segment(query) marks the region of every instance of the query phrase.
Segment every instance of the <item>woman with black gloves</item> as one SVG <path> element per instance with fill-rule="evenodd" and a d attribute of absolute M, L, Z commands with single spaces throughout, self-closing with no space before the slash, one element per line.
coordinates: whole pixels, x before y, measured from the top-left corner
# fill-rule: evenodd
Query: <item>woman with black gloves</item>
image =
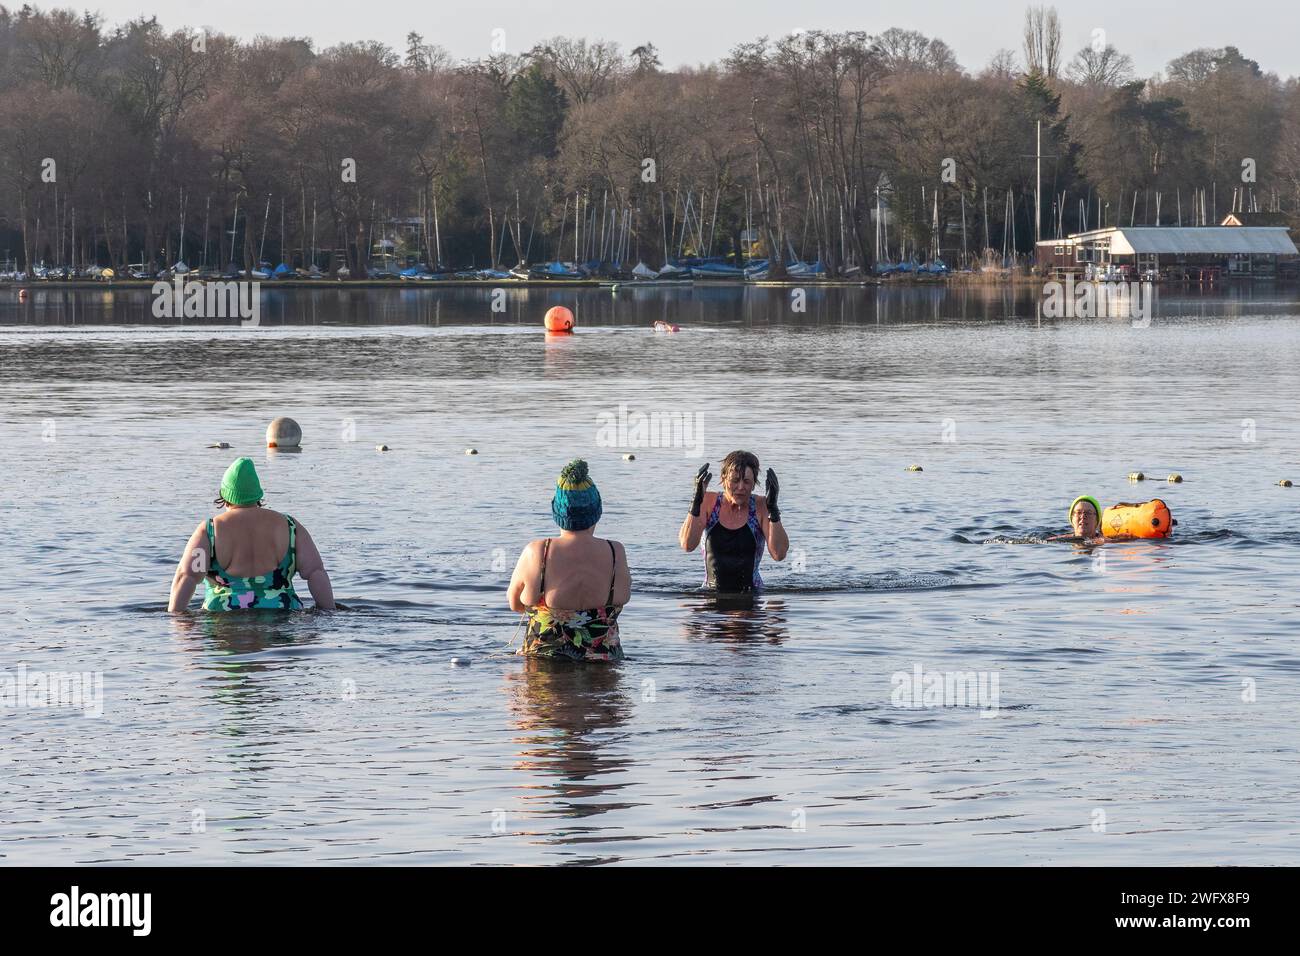
<path fill-rule="evenodd" d="M 748 451 L 733 451 L 722 462 L 722 493 L 707 491 L 711 476 L 708 462 L 700 468 L 695 480 L 695 491 L 691 509 L 680 530 L 679 541 L 685 552 L 695 551 L 702 538 L 705 542 L 706 585 L 723 595 L 750 592 L 762 588 L 759 564 L 765 548 L 774 560 L 781 561 L 786 555 L 789 544 L 777 503 L 779 488 L 775 472 L 769 467 L 766 474 L 766 496 L 753 495 L 759 469 L 758 457 Z"/>

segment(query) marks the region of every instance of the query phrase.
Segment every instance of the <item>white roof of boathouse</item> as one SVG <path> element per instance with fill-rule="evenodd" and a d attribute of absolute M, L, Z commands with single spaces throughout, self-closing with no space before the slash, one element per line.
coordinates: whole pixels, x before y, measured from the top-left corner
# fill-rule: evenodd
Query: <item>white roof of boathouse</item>
<path fill-rule="evenodd" d="M 1285 227 L 1240 226 L 1144 227 L 1114 227 L 1073 234 L 1065 242 L 1070 244 L 1099 243 L 1109 238 L 1110 255 L 1160 254 L 1211 255 L 1239 254 L 1294 255 L 1300 253 Z M 1060 244 L 1063 240 L 1042 240 L 1040 244 Z"/>

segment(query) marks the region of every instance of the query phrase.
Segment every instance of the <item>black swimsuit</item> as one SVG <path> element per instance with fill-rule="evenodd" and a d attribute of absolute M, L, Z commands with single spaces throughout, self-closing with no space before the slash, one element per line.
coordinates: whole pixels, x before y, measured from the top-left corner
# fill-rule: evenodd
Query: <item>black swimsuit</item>
<path fill-rule="evenodd" d="M 766 544 L 757 515 L 756 499 L 752 494 L 749 499 L 749 514 L 745 525 L 735 529 L 726 528 L 720 522 L 720 511 L 723 495 L 719 494 L 707 520 L 705 531 L 706 586 L 722 593 L 743 593 L 763 588 L 758 568 Z"/>

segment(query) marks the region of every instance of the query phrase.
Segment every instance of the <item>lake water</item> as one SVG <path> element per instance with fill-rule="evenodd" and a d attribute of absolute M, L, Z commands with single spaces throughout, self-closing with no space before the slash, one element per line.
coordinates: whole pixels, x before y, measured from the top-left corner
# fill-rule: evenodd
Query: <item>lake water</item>
<path fill-rule="evenodd" d="M 232 321 L 157 322 L 142 291 L 0 291 L 0 673 L 100 672 L 103 714 L 6 704 L 0 767 L 0 863 L 453 863 L 1294 864 L 1300 861 L 1295 729 L 1300 720 L 1297 590 L 1300 491 L 1275 484 L 1300 475 L 1300 295 L 1260 285 L 1204 294 L 1163 290 L 1149 328 L 1121 319 L 1040 320 L 1035 288 L 809 289 L 803 311 L 780 289 L 511 290 L 469 289 L 266 291 L 259 328 Z M 512 655 L 517 622 L 503 596 L 517 554 L 528 539 L 554 532 L 548 502 L 561 465 L 585 456 L 605 501 L 599 533 L 627 544 L 635 592 L 622 617 L 627 662 L 609 667 L 548 666 Z M 189 532 L 209 514 L 222 470 L 241 453 L 257 460 L 269 504 L 309 527 L 351 612 L 214 616 L 164 613 L 171 575 Z M 697 467 L 745 447 L 778 472 L 791 555 L 762 567 L 770 588 L 753 609 L 718 607 L 701 591 L 703 560 L 675 544 Z M 1066 530 L 1066 505 L 1083 492 L 1109 503 L 1164 497 L 1179 523 L 1172 540 L 1081 548 L 1026 540 Z M 917 671 L 977 675 L 996 699 L 899 700 Z M 265 425 L 280 414 L 302 423 L 303 452 L 274 455 L 262 449 Z M 539 321 L 553 303 L 576 308 L 579 333 L 548 340 Z M 669 447 L 632 447 L 640 415 L 667 429 Z M 681 323 L 676 335 L 650 331 L 656 318 Z M 1132 470 L 1162 479 L 1131 485 Z"/>

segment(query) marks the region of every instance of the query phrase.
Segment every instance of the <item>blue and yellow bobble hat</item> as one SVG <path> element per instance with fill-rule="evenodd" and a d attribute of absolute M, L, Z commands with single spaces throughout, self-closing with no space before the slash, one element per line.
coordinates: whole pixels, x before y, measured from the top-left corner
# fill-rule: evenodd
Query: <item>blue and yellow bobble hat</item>
<path fill-rule="evenodd" d="M 580 459 L 573 459 L 563 468 L 557 481 L 552 504 L 552 514 L 557 525 L 564 530 L 577 531 L 592 527 L 600 520 L 602 513 L 601 496 L 595 484 L 589 477 L 587 463 Z"/>

